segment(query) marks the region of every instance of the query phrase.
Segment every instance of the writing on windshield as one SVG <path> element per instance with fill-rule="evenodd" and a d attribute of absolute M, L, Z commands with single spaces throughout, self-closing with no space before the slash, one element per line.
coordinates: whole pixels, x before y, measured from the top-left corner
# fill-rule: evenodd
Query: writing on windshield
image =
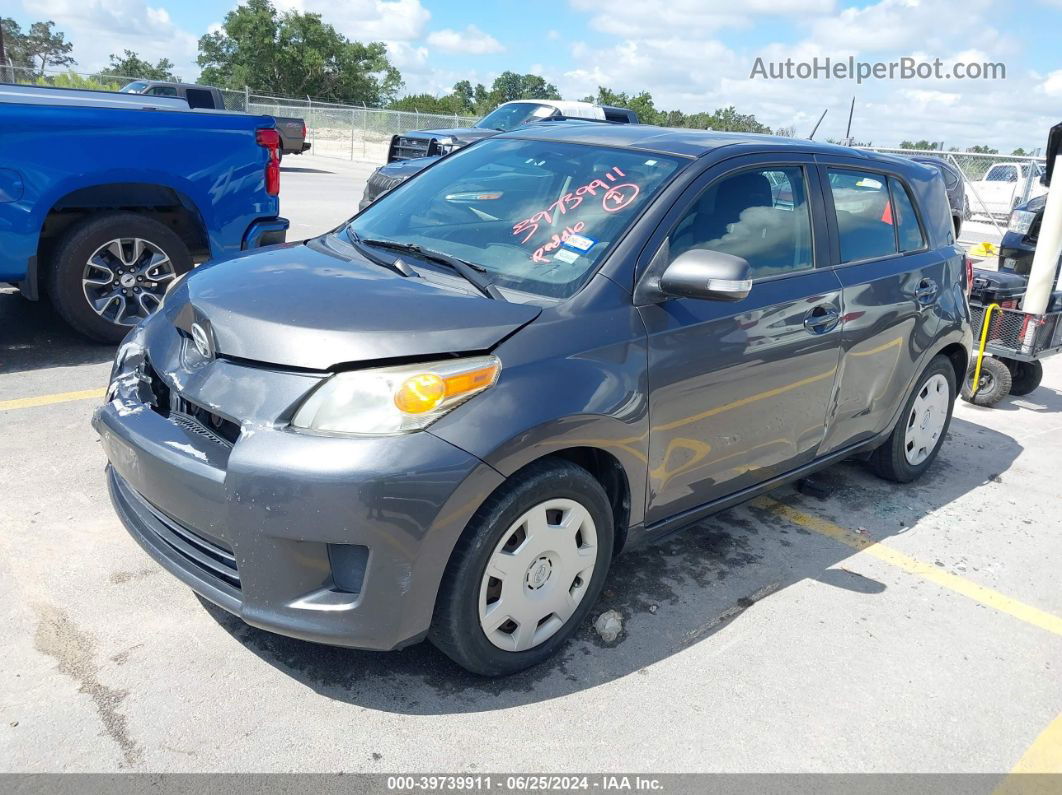
<path fill-rule="evenodd" d="M 630 182 L 618 182 L 627 176 L 618 166 L 613 166 L 600 178 L 596 178 L 563 195 L 548 206 L 514 225 L 512 235 L 517 236 L 523 235 L 520 242 L 526 245 L 544 224 L 551 226 L 561 217 L 577 210 L 583 203 L 587 196 L 596 197 L 601 192 L 600 208 L 609 213 L 615 213 L 629 206 L 638 196 L 640 189 L 637 184 Z"/>

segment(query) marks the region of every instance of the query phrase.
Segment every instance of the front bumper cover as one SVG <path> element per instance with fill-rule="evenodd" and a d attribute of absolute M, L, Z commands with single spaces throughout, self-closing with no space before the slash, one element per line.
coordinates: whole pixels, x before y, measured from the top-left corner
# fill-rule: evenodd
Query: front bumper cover
<path fill-rule="evenodd" d="M 425 431 L 396 437 L 337 438 L 297 433 L 275 425 L 246 426 L 234 445 L 198 429 L 181 414 L 166 416 L 139 400 L 143 390 L 126 377 L 112 393 L 114 399 L 97 409 L 92 420 L 109 460 L 108 481 L 113 505 L 131 535 L 158 562 L 203 597 L 257 627 L 309 641 L 377 650 L 395 649 L 422 638 L 430 625 L 435 599 L 451 550 L 475 510 L 504 478 L 475 457 Z M 230 387 L 248 369 L 246 388 L 289 399 L 295 388 L 283 382 L 289 376 L 219 361 L 213 381 Z M 362 570 L 354 578 L 333 570 L 338 561 L 358 559 L 336 551 L 367 549 Z M 233 571 L 227 574 L 222 566 L 231 557 Z"/>

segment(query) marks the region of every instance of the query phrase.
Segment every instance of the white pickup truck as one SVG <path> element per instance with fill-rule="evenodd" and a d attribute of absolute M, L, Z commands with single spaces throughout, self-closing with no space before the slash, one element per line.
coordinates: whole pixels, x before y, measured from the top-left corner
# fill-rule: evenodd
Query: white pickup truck
<path fill-rule="evenodd" d="M 1041 182 L 1043 168 L 1040 164 L 1027 162 L 1002 162 L 991 165 L 982 179 L 966 183 L 967 202 L 972 215 L 995 215 L 1008 216 L 1016 205 L 1046 193 L 1047 189 Z M 1023 194 L 1028 183 L 1029 191 L 1027 196 Z M 1030 183 L 1030 168 L 1032 171 Z"/>

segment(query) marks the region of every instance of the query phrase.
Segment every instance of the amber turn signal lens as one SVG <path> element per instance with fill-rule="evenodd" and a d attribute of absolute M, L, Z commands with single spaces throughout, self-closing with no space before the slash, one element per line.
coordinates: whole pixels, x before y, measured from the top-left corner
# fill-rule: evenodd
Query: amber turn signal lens
<path fill-rule="evenodd" d="M 446 384 L 442 377 L 433 373 L 423 373 L 408 378 L 397 391 L 394 398 L 395 405 L 403 412 L 411 414 L 420 414 L 428 412 L 436 408 L 444 399 L 447 393 Z"/>
<path fill-rule="evenodd" d="M 435 373 L 423 373 L 412 376 L 405 380 L 395 394 L 394 403 L 402 411 L 408 414 L 423 414 L 434 410 L 444 403 L 481 390 L 492 385 L 498 373 L 499 365 L 491 365 L 464 372 L 460 372 L 445 376 L 441 376 Z"/>

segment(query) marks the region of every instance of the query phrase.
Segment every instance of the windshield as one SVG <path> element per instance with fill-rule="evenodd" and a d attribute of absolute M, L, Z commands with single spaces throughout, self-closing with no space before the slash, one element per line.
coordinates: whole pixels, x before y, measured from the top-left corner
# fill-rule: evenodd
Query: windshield
<path fill-rule="evenodd" d="M 506 131 L 512 130 L 526 123 L 550 117 L 556 113 L 553 107 L 537 103 L 514 103 L 503 105 L 497 108 L 474 125 L 478 128 Z"/>
<path fill-rule="evenodd" d="M 349 229 L 363 240 L 380 239 L 415 244 L 457 257 L 486 268 L 486 277 L 498 286 L 556 298 L 569 297 L 590 277 L 604 256 L 682 163 L 682 159 L 658 154 L 578 144 L 518 139 L 493 138 L 457 152 L 382 197 L 353 220 Z"/>
<path fill-rule="evenodd" d="M 1016 181 L 1017 177 L 1016 167 L 1010 165 L 1002 165 L 991 168 L 985 177 L 986 181 L 1011 182 Z"/>
<path fill-rule="evenodd" d="M 148 86 L 148 82 L 136 81 L 127 84 L 120 89 L 120 93 L 142 93 L 144 89 Z"/>

